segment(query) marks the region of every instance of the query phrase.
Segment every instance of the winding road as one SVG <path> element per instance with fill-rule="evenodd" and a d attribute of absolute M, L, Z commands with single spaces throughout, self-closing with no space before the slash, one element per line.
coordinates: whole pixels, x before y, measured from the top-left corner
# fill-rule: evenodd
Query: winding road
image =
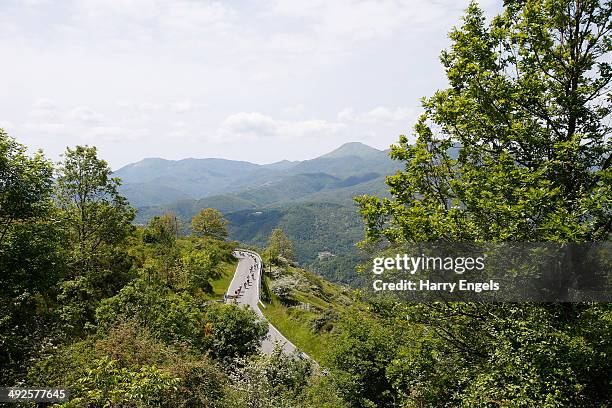
<path fill-rule="evenodd" d="M 237 249 L 232 253 L 239 261 L 233 278 L 229 286 L 225 299 L 226 303 L 236 303 L 240 305 L 247 305 L 263 320 L 267 320 L 259 308 L 262 273 L 262 261 L 260 255 L 252 251 L 241 249 Z M 293 353 L 298 349 L 276 329 L 273 325 L 268 322 L 268 333 L 262 342 L 262 351 L 267 354 L 271 354 L 276 344 L 279 344 L 287 354 Z M 299 352 L 305 357 L 311 359 L 306 354 Z M 240 287 L 240 291 L 238 295 L 236 294 Z"/>

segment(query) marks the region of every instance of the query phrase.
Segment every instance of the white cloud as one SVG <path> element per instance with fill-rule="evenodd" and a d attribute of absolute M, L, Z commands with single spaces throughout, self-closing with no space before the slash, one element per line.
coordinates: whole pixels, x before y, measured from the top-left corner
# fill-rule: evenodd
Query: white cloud
<path fill-rule="evenodd" d="M 353 108 L 344 108 L 344 109 L 340 111 L 337 115 L 338 120 L 344 122 L 355 121 L 357 116 Z"/>
<path fill-rule="evenodd" d="M 241 112 L 229 116 L 224 120 L 218 132 L 219 136 L 223 139 L 231 138 L 236 139 L 244 138 L 253 139 L 265 138 L 278 136 L 279 124 L 272 118 L 257 112 Z"/>
<path fill-rule="evenodd" d="M 171 123 L 171 126 L 175 128 L 186 128 L 189 126 L 187 122 L 183 121 L 175 121 Z"/>
<path fill-rule="evenodd" d="M 414 120 L 417 114 L 417 110 L 409 107 L 402 107 L 390 108 L 383 106 L 379 106 L 366 112 L 358 113 L 352 108 L 346 108 L 339 112 L 337 116 L 339 121 L 348 122 L 367 124 L 374 124 L 396 122 L 406 122 Z"/>
<path fill-rule="evenodd" d="M 164 6 L 160 8 L 159 21 L 161 28 L 165 29 L 174 30 L 186 31 L 194 33 L 213 30 L 224 31 L 230 28 L 230 22 L 234 15 L 232 10 L 223 4 L 215 2 L 187 1 L 173 1 L 171 2 L 165 2 Z"/>
<path fill-rule="evenodd" d="M 190 100 L 186 100 L 184 101 L 180 101 L 170 104 L 170 107 L 174 112 L 179 113 L 184 113 L 189 111 L 193 108 L 193 104 Z"/>
<path fill-rule="evenodd" d="M 296 115 L 304 113 L 306 110 L 306 108 L 304 104 L 296 104 L 298 105 L 289 106 L 285 108 L 283 108 L 283 111 L 287 113 L 292 115 Z"/>
<path fill-rule="evenodd" d="M 103 116 L 97 112 L 87 107 L 75 107 L 67 112 L 66 116 L 69 120 L 77 122 L 82 124 L 89 125 L 94 125 L 99 123 L 104 120 Z"/>
<path fill-rule="evenodd" d="M 44 5 L 47 5 L 51 3 L 51 0 L 22 0 L 22 2 L 26 5 L 30 7 L 36 7 Z"/>
<path fill-rule="evenodd" d="M 47 98 L 38 98 L 33 104 L 30 113 L 31 116 L 42 120 L 53 120 L 57 119 L 60 113 L 60 109 L 58 105 L 54 100 Z"/>
<path fill-rule="evenodd" d="M 137 109 L 141 111 L 156 111 L 161 109 L 162 108 L 159 104 L 148 102 L 144 102 L 137 105 Z"/>
<path fill-rule="evenodd" d="M 95 127 L 88 128 L 84 135 L 86 139 L 90 139 L 96 142 L 102 141 L 109 142 L 141 141 L 148 136 L 150 136 L 150 129 L 146 128 L 129 128 L 121 126 L 93 126 Z"/>
<path fill-rule="evenodd" d="M 57 136 L 65 133 L 67 128 L 65 124 L 61 123 L 26 123 L 20 127 L 22 129 L 26 132 L 32 132 L 41 134 L 47 136 Z"/>
<path fill-rule="evenodd" d="M 231 8 L 221 2 L 213 2 L 193 0 L 78 0 L 72 10 L 71 21 L 64 25 L 65 29 L 92 32 L 99 38 L 117 40 L 114 44 L 121 45 L 152 43 L 170 40 L 184 39 L 205 34 L 210 34 L 201 38 L 208 39 L 213 34 L 220 34 L 229 31 L 234 14 Z"/>
<path fill-rule="evenodd" d="M 35 109 L 48 110 L 54 110 L 58 109 L 58 105 L 54 100 L 47 98 L 39 98 L 34 102 L 33 106 Z"/>
<path fill-rule="evenodd" d="M 295 139 L 317 137 L 322 137 L 336 134 L 345 128 L 344 124 L 336 122 L 330 122 L 322 120 L 309 120 L 293 121 L 277 120 L 263 114 L 256 112 L 241 112 L 229 116 L 223 121 L 217 133 L 218 140 L 246 140 L 273 139 Z"/>
<path fill-rule="evenodd" d="M 272 11 L 278 15 L 298 19 L 303 22 L 318 36 L 336 42 L 340 40 L 356 41 L 367 40 L 388 36 L 398 29 L 407 25 L 426 25 L 446 18 L 450 15 L 449 11 L 466 5 L 461 5 L 455 0 L 449 0 L 433 2 L 428 0 L 336 0 L 332 1 L 324 0 L 295 1 L 291 0 L 277 0 L 272 3 Z"/>

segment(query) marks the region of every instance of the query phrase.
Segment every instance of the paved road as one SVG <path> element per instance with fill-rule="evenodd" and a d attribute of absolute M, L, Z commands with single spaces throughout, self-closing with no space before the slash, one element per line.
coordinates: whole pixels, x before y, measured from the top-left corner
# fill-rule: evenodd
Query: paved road
<path fill-rule="evenodd" d="M 233 254 L 239 261 L 236 271 L 228 289 L 226 296 L 227 303 L 235 302 L 241 305 L 248 305 L 257 315 L 266 320 L 258 305 L 260 294 L 260 283 L 262 276 L 261 268 L 262 264 L 260 256 L 254 252 L 238 249 Z M 268 334 L 262 342 L 262 351 L 268 354 L 271 354 L 276 343 L 280 344 L 286 353 L 292 353 L 298 349 L 273 326 L 268 321 L 269 329 Z M 235 298 L 235 292 L 240 287 L 240 294 Z M 250 284 L 245 285 L 248 277 Z"/>

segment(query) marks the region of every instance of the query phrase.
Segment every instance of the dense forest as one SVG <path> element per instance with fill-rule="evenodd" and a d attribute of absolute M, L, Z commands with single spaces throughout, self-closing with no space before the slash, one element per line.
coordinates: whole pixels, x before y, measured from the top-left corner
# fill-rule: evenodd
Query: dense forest
<path fill-rule="evenodd" d="M 295 355 L 260 353 L 259 345 L 268 328 L 252 311 L 220 302 L 237 264 L 231 253 L 239 244 L 227 239 L 227 223 L 216 210 L 202 209 L 187 226 L 171 213 L 153 217 L 145 226 L 134 226 L 135 210 L 119 190 L 120 182 L 93 146 L 69 147 L 56 165 L 39 152 L 30 154 L 25 146 L 0 130 L 0 386 L 65 386 L 72 392 L 64 407 L 399 407 L 612 407 L 612 303 L 400 303 L 337 286 L 295 265 L 291 242 L 278 228 L 260 239 L 266 268 L 264 292 L 265 316 L 315 360 Z M 608 242 L 612 231 L 612 144 L 610 130 L 612 2 L 592 0 L 506 1 L 503 12 L 488 23 L 475 2 L 467 9 L 461 26 L 450 31 L 451 47 L 440 56 L 450 85 L 423 100 L 424 112 L 415 128 L 415 144 L 403 135 L 389 154 L 403 169 L 387 178 L 388 196 L 362 195 L 356 199 L 365 233 L 360 247 L 371 255 L 407 242 Z M 304 239 L 317 234 L 316 223 L 308 223 L 308 229 Z"/>

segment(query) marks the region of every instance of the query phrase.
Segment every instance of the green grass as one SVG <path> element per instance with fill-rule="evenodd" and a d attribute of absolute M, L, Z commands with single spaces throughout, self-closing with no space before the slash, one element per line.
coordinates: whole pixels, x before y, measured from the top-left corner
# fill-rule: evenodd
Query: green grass
<path fill-rule="evenodd" d="M 238 260 L 228 263 L 223 263 L 221 270 L 221 277 L 211 283 L 213 289 L 213 293 L 205 295 L 206 299 L 213 300 L 218 300 L 223 299 L 224 295 L 228 288 L 234 275 L 237 266 Z"/>
<path fill-rule="evenodd" d="M 330 343 L 329 335 L 314 333 L 311 329 L 310 322 L 317 314 L 294 308 L 288 308 L 282 305 L 278 299 L 273 295 L 273 299 L 271 304 L 266 304 L 266 307 L 261 309 L 265 317 L 288 339 L 298 348 L 302 351 L 306 353 L 316 361 L 320 363 L 323 361 L 325 353 L 331 344 Z"/>
<path fill-rule="evenodd" d="M 306 353 L 319 363 L 323 363 L 325 354 L 332 344 L 332 335 L 326 332 L 316 332 L 312 330 L 313 321 L 326 310 L 330 308 L 342 308 L 351 302 L 344 289 L 325 281 L 316 275 L 298 268 L 288 267 L 287 273 L 299 275 L 301 280 L 313 285 L 308 289 L 294 291 L 293 298 L 296 302 L 312 305 L 312 310 L 307 310 L 297 307 L 287 307 L 271 292 L 271 302 L 260 308 L 268 321 L 272 324 L 299 349 Z M 207 295 L 207 300 L 222 299 L 233 277 L 237 262 L 223 264 L 221 279 L 211 282 L 214 294 Z M 265 284 L 269 287 L 271 283 L 270 277 L 265 276 Z"/>
<path fill-rule="evenodd" d="M 291 297 L 295 302 L 311 306 L 310 311 L 299 307 L 287 307 L 270 291 L 271 303 L 261 310 L 268 320 L 297 347 L 308 354 L 318 362 L 323 364 L 325 354 L 332 344 L 332 335 L 325 331 L 319 332 L 312 329 L 314 320 L 330 309 L 340 310 L 353 303 L 347 295 L 346 290 L 325 281 L 313 273 L 294 267 L 285 267 L 286 273 L 297 275 L 300 281 L 308 283 L 305 285 L 301 284 L 295 288 Z M 266 276 L 266 287 L 272 287 L 272 281 Z"/>

